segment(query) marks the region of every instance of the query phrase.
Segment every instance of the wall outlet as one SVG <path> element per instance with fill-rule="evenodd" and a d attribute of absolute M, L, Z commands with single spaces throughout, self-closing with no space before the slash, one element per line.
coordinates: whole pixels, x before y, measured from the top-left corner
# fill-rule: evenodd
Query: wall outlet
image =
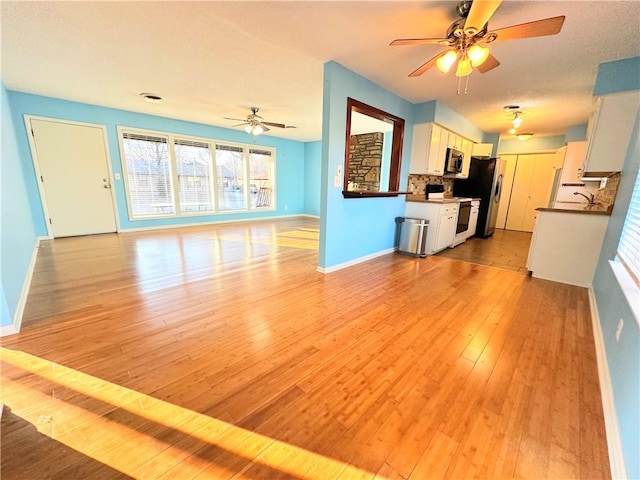
<path fill-rule="evenodd" d="M 623 329 L 624 323 L 623 319 L 620 319 L 618 323 L 615 336 L 616 342 L 619 342 L 620 337 Z"/>

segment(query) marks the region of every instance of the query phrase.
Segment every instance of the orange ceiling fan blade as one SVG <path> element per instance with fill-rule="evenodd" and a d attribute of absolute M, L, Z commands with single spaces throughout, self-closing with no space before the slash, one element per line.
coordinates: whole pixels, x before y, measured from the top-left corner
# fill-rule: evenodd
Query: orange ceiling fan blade
<path fill-rule="evenodd" d="M 501 64 L 500 63 L 493 55 L 489 54 L 487 58 L 482 64 L 477 67 L 477 70 L 481 73 L 485 73 L 499 66 Z"/>
<path fill-rule="evenodd" d="M 495 33 L 496 37 L 495 41 L 503 41 L 542 36 L 557 35 L 561 30 L 566 16 L 558 16 L 503 28 L 488 33 L 487 36 Z"/>
<path fill-rule="evenodd" d="M 408 75 L 410 77 L 416 77 L 421 75 L 436 64 L 436 60 L 443 54 L 441 53 L 440 53 L 419 67 Z"/>
<path fill-rule="evenodd" d="M 502 2 L 502 0 L 474 0 L 472 4 L 464 25 L 464 31 L 467 36 L 473 36 L 480 31 L 481 31 L 490 18 L 495 12 Z"/>
<path fill-rule="evenodd" d="M 414 45 L 441 44 L 448 44 L 450 39 L 444 38 L 416 38 L 414 39 L 399 39 L 393 40 L 390 44 L 391 46 Z"/>

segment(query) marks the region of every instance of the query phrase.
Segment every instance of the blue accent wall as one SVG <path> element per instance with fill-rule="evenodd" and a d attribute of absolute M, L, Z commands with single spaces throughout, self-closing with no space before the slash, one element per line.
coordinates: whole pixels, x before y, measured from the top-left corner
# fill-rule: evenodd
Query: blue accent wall
<path fill-rule="evenodd" d="M 427 123 L 434 122 L 447 129 L 455 132 L 459 135 L 476 142 L 484 142 L 485 133 L 470 122 L 464 117 L 444 104 L 434 100 L 431 101 L 413 105 L 413 117 L 414 123 Z"/>
<path fill-rule="evenodd" d="M 344 166 L 347 97 L 351 97 L 404 119 L 405 125 L 400 183 L 400 189 L 406 188 L 409 166 L 413 119 L 413 105 L 380 86 L 334 62 L 327 62 L 324 67 L 321 207 L 321 230 L 319 260 L 319 267 L 328 268 L 394 247 L 395 217 L 404 216 L 405 196 L 392 197 L 344 199 L 341 187 L 333 187 L 333 180 L 338 168 Z"/>
<path fill-rule="evenodd" d="M 565 142 L 582 141 L 587 139 L 587 130 L 588 124 L 581 124 L 579 125 L 575 125 L 567 129 L 565 133 Z"/>
<path fill-rule="evenodd" d="M 33 222 L 33 216 L 24 171 L 24 160 L 18 147 L 15 125 L 11 113 L 9 94 L 4 85 L 0 84 L 2 147 L 1 146 L 0 191 L 1 214 L 0 225 L 0 254 L 2 295 L 1 300 L 1 326 L 6 326 L 13 323 L 37 238 Z"/>
<path fill-rule="evenodd" d="M 596 96 L 625 91 L 640 90 L 640 56 L 600 64 L 594 90 L 592 95 Z"/>
<path fill-rule="evenodd" d="M 617 281 L 614 276 L 609 263 L 615 256 L 625 218 L 630 204 L 632 191 L 640 168 L 640 110 L 636 117 L 632 139 L 628 148 L 613 212 L 609 222 L 593 281 L 593 286 L 597 304 L 605 346 L 621 439 L 628 478 L 633 479 L 640 478 L 640 390 L 640 328 Z M 620 318 L 625 323 L 618 343 L 615 339 L 615 333 Z"/>
<path fill-rule="evenodd" d="M 322 141 L 305 143 L 305 159 L 304 182 L 304 213 L 311 215 L 320 216 L 321 192 Z"/>
<path fill-rule="evenodd" d="M 538 137 L 534 135 L 530 140 L 522 141 L 516 138 L 514 139 L 500 140 L 498 147 L 498 152 L 501 154 L 506 154 L 531 152 L 549 150 L 555 150 L 564 146 L 565 144 L 565 135 L 556 136 Z"/>
<path fill-rule="evenodd" d="M 27 114 L 50 118 L 103 125 L 107 128 L 109 154 L 113 173 L 122 173 L 122 169 L 117 132 L 117 126 L 123 126 L 249 144 L 254 144 L 252 137 L 242 130 L 229 129 L 98 106 L 10 91 L 9 96 L 16 133 L 19 153 L 26 176 L 25 185 L 31 205 L 33 221 L 38 235 L 45 236 L 47 233 L 23 115 Z M 131 221 L 128 217 L 123 180 L 112 179 L 116 194 L 120 228 L 124 230 L 138 228 L 167 226 L 205 222 L 219 222 L 282 215 L 301 214 L 305 212 L 304 186 L 305 182 L 305 143 L 261 135 L 255 138 L 255 145 L 276 147 L 277 211 L 229 213 L 216 215 L 164 218 Z"/>

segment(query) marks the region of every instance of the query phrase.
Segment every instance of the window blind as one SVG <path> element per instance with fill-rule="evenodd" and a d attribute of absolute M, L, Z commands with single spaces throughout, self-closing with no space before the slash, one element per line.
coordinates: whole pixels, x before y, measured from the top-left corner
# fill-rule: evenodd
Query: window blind
<path fill-rule="evenodd" d="M 640 171 L 639 172 L 635 184 L 620 240 L 617 253 L 619 258 L 631 275 L 636 283 L 640 286 Z"/>
<path fill-rule="evenodd" d="M 167 138 L 158 136 L 128 132 L 123 132 L 123 143 L 126 171 L 130 201 L 130 215 L 134 218 L 153 216 L 160 216 L 175 213 L 175 207 L 171 169 L 168 151 L 168 143 Z"/>

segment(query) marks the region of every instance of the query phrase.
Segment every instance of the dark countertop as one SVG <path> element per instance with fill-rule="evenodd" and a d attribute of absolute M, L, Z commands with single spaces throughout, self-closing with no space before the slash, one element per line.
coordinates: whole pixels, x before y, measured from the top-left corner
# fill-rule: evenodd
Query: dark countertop
<path fill-rule="evenodd" d="M 614 205 L 605 205 L 601 204 L 589 205 L 585 203 L 557 202 L 551 207 L 542 207 L 535 209 L 538 211 L 552 212 L 571 213 L 585 214 L 604 215 L 610 216 Z"/>

